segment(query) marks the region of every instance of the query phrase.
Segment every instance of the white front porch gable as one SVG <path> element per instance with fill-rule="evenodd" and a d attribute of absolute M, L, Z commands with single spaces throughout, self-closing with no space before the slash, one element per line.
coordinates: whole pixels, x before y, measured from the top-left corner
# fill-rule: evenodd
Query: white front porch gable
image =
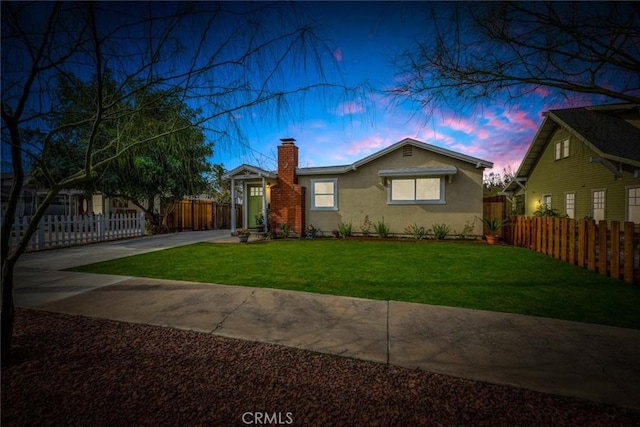
<path fill-rule="evenodd" d="M 250 204 L 250 197 L 261 197 L 260 211 L 268 225 L 267 212 L 270 201 L 270 187 L 276 183 L 277 173 L 269 171 L 250 165 L 244 164 L 223 175 L 223 178 L 231 180 L 231 232 L 235 233 L 237 220 L 235 207 L 238 202 L 238 196 L 236 193 L 236 188 L 238 181 L 242 186 L 242 194 L 243 196 L 241 201 L 243 209 L 242 228 L 250 228 L 251 224 L 251 219 L 256 213 L 249 209 L 256 207 Z M 260 191 L 253 191 L 257 188 Z M 253 196 L 254 192 L 258 196 Z"/>

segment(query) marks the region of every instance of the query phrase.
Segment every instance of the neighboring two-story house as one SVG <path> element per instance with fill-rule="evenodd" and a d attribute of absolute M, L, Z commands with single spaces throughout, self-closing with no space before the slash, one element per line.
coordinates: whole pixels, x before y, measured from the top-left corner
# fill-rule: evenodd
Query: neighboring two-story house
<path fill-rule="evenodd" d="M 510 195 L 525 194 L 525 215 L 530 216 L 539 210 L 547 207 L 571 218 L 579 219 L 587 217 L 597 220 L 609 220 L 640 222 L 640 104 L 617 104 L 609 105 L 551 110 L 544 113 L 544 119 L 513 180 L 503 191 Z"/>

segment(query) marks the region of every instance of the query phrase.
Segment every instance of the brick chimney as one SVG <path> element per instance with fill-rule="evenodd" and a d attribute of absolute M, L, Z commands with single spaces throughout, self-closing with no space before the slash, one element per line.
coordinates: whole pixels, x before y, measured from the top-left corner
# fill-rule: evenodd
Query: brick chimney
<path fill-rule="evenodd" d="M 280 228 L 281 223 L 287 223 L 291 228 L 293 232 L 299 235 L 303 235 L 304 226 L 305 200 L 305 188 L 298 185 L 298 181 L 296 171 L 298 164 L 298 148 L 295 144 L 295 139 L 291 138 L 281 139 L 282 144 L 278 146 L 278 156 L 277 185 L 271 189 L 271 196 L 270 219 L 272 228 Z"/>
<path fill-rule="evenodd" d="M 297 184 L 297 180 L 296 169 L 298 165 L 298 148 L 295 144 L 295 139 L 291 138 L 283 138 L 281 140 L 282 144 L 278 146 L 278 179 L 290 185 Z"/>

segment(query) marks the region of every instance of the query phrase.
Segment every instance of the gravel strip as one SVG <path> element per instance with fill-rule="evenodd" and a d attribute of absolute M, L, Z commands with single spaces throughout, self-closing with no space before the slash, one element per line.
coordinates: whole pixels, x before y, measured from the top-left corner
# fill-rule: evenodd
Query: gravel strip
<path fill-rule="evenodd" d="M 14 337 L 14 364 L 1 371 L 2 426 L 70 425 L 97 426 L 231 426 L 235 425 L 382 426 L 484 426 L 593 426 L 640 425 L 640 411 L 540 393 L 512 387 L 494 385 L 442 375 L 278 346 L 225 338 L 202 333 L 23 309 L 18 309 Z"/>

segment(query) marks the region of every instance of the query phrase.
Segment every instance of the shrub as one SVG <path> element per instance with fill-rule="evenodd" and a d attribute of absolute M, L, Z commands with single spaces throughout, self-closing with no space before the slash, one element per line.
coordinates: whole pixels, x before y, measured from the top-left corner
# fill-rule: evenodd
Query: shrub
<path fill-rule="evenodd" d="M 350 222 L 348 223 L 341 222 L 339 225 L 338 230 L 339 235 L 341 238 L 345 238 L 351 236 L 352 230 L 352 225 Z"/>
<path fill-rule="evenodd" d="M 361 232 L 364 237 L 368 237 L 370 235 L 373 225 L 368 216 L 366 214 L 363 220 L 360 225 L 360 230 Z"/>
<path fill-rule="evenodd" d="M 454 232 L 454 234 L 458 234 L 459 238 L 463 240 L 465 240 L 474 232 L 475 228 L 476 219 L 472 221 L 467 220 L 465 223 L 463 230 L 459 233 Z"/>
<path fill-rule="evenodd" d="M 432 231 L 435 239 L 438 240 L 444 240 L 449 233 L 450 232 L 450 228 L 447 224 L 443 223 L 435 223 L 432 227 Z"/>
<path fill-rule="evenodd" d="M 282 223 L 280 226 L 280 232 L 283 238 L 288 238 L 291 230 L 291 227 L 286 223 Z"/>
<path fill-rule="evenodd" d="M 374 228 L 378 236 L 382 238 L 386 238 L 389 236 L 390 232 L 389 227 L 385 224 L 384 220 L 384 216 L 382 220 L 382 221 L 377 222 Z"/>
<path fill-rule="evenodd" d="M 427 234 L 427 230 L 422 226 L 418 226 L 418 225 L 414 223 L 413 225 L 409 226 L 406 227 L 404 231 L 408 234 L 413 238 L 417 240 L 423 239 L 426 235 Z"/>

